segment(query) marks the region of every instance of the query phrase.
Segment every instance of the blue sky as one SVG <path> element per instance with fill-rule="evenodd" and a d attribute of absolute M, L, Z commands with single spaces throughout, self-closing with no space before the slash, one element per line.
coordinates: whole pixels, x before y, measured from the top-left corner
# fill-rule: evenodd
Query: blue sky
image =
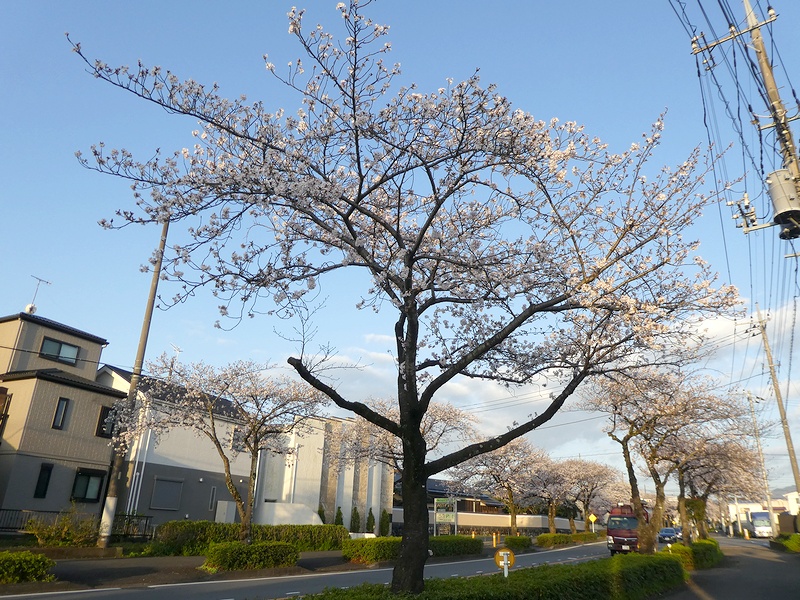
<path fill-rule="evenodd" d="M 285 107 L 290 113 L 300 104 L 264 70 L 263 54 L 279 67 L 298 57 L 299 47 L 287 31 L 288 2 L 137 1 L 133 2 L 5 2 L 0 21 L 0 114 L 4 138 L 0 150 L 4 292 L 0 301 L 0 314 L 20 312 L 34 297 L 38 277 L 52 283 L 40 285 L 36 299 L 39 314 L 107 338 L 103 360 L 126 368 L 133 364 L 150 277 L 139 270 L 157 243 L 158 231 L 153 227 L 104 232 L 96 222 L 133 203 L 126 183 L 82 169 L 73 154 L 103 140 L 108 147 L 124 147 L 144 159 L 158 146 L 167 152 L 191 144 L 192 119 L 177 118 L 91 78 L 63 35 L 81 43 L 86 54 L 114 65 L 158 64 L 184 78 L 219 83 L 224 95 L 262 99 L 268 108 Z M 422 91 L 435 90 L 449 78 L 462 81 L 480 67 L 483 84 L 495 83 L 514 105 L 544 119 L 576 120 L 617 150 L 624 150 L 667 109 L 666 126 L 659 164 L 677 164 L 707 139 L 696 68 L 687 35 L 667 0 L 483 1 L 381 0 L 367 10 L 374 20 L 390 25 L 391 59 L 402 64 L 404 82 L 417 82 Z M 739 286 L 751 309 L 756 301 L 773 317 L 770 328 L 783 371 L 790 369 L 793 323 L 784 303 L 796 294 L 795 261 L 782 258 L 791 248 L 772 229 L 744 236 L 734 225 L 725 206 L 696 224 L 702 253 L 726 280 Z M 222 364 L 242 357 L 282 363 L 293 347 L 274 332 L 290 333 L 285 324 L 260 317 L 228 332 L 213 328 L 218 315 L 211 297 L 201 295 L 167 312 L 156 312 L 148 350 L 149 358 L 179 346 L 182 358 Z M 376 395 L 392 383 L 389 328 L 380 315 L 350 310 L 356 299 L 351 282 L 339 281 L 323 290 L 331 299 L 317 339 L 332 342 L 342 356 L 361 361 L 364 371 L 344 375 L 341 388 L 354 396 Z M 616 449 L 600 435 L 601 420 L 565 425 L 586 416 L 566 412 L 531 440 L 557 456 L 584 456 L 614 462 Z M 533 411 L 540 392 L 532 388 L 511 399 L 508 391 L 475 384 L 451 387 L 449 399 L 472 408 L 495 427 L 521 406 Z M 772 398 L 757 344 L 725 345 L 715 366 L 734 382 L 744 369 L 754 369 L 747 384 L 757 395 Z M 796 33 L 800 20 L 800 2 L 776 0 L 775 38 L 790 75 L 800 76 L 800 53 Z M 782 437 L 766 440 L 774 486 L 791 484 Z M 338 25 L 335 0 L 308 0 L 305 24 Z M 800 442 L 798 402 L 790 387 L 789 407 L 796 443 Z M 735 139 L 718 105 L 714 119 L 729 140 Z M 703 2 L 721 32 L 727 28 L 714 3 Z M 727 164 L 730 178 L 738 177 L 742 167 L 734 150 Z M 687 12 L 701 25 L 696 2 L 687 2 Z M 161 293 L 171 297 L 170 285 L 163 285 Z M 776 416 L 767 407 L 764 419 Z"/>

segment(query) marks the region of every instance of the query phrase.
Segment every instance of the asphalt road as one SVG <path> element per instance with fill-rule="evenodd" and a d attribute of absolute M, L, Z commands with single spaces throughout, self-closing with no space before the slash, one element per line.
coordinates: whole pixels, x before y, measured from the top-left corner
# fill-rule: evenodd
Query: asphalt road
<path fill-rule="evenodd" d="M 392 574 L 392 568 L 375 568 L 355 571 L 306 573 L 290 576 L 175 583 L 162 583 L 124 587 L 109 587 L 53 593 L 2 595 L 0 600 L 8 598 L 87 600 L 176 600 L 183 599 L 212 600 L 261 600 L 298 597 L 330 587 L 349 588 L 366 582 L 388 584 Z M 712 569 L 693 572 L 688 586 L 664 596 L 669 600 L 760 600 L 764 599 L 789 600 L 800 599 L 800 555 L 783 553 L 770 549 L 768 543 L 762 540 L 743 540 L 718 537 L 725 556 L 722 565 Z M 604 542 L 517 555 L 514 569 L 534 565 L 579 562 L 609 556 Z M 445 578 L 499 572 L 492 557 L 444 562 L 430 562 L 426 567 L 426 577 Z M 126 563 L 130 560 L 130 569 L 144 568 L 133 563 L 139 559 L 124 559 Z M 92 561 L 86 561 L 83 568 L 91 568 Z M 189 562 L 197 557 L 178 557 Z"/>
<path fill-rule="evenodd" d="M 148 585 L 143 587 L 109 588 L 52 593 L 36 593 L 36 600 L 44 599 L 67 598 L 71 600 L 98 600 L 102 599 L 125 600 L 174 600 L 185 599 L 208 600 L 261 600 L 296 597 L 321 591 L 329 587 L 349 588 L 366 582 L 388 584 L 392 575 L 392 568 L 376 568 L 355 571 L 318 573 L 291 576 Z M 514 569 L 537 564 L 578 562 L 608 556 L 605 542 L 518 555 Z M 426 565 L 426 578 L 445 578 L 488 573 L 495 573 L 499 571 L 492 557 L 448 562 L 432 562 Z M 2 595 L 1 599 L 14 598 L 32 598 L 32 595 Z"/>

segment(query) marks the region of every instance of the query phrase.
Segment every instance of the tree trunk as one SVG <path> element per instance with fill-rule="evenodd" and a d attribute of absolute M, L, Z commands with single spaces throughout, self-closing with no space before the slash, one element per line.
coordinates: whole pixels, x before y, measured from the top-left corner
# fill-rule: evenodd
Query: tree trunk
<path fill-rule="evenodd" d="M 554 534 L 557 532 L 555 518 L 556 520 L 556 511 L 557 507 L 555 502 L 549 500 L 548 505 L 548 519 L 549 533 Z"/>
<path fill-rule="evenodd" d="M 429 515 L 427 499 L 426 480 L 422 466 L 413 465 L 406 453 L 402 474 L 403 530 L 400 555 L 393 572 L 392 589 L 394 593 L 404 593 L 418 594 L 424 590 L 424 567 L 428 557 L 429 527 Z"/>

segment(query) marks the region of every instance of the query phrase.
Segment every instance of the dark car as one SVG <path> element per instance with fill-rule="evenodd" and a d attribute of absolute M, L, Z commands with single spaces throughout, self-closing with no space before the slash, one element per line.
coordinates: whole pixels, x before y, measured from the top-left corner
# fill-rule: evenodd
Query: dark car
<path fill-rule="evenodd" d="M 677 531 L 673 528 L 662 528 L 658 534 L 658 542 L 669 543 L 676 543 L 678 539 L 677 535 Z"/>

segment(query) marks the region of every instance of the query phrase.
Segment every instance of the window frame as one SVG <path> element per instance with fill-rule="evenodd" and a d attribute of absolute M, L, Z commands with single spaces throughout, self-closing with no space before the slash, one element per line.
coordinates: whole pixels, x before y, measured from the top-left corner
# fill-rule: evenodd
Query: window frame
<path fill-rule="evenodd" d="M 51 426 L 52 429 L 63 430 L 66 424 L 68 410 L 69 410 L 70 399 L 65 397 L 59 397 Z"/>
<path fill-rule="evenodd" d="M 2 437 L 8 420 L 12 395 L 8 393 L 8 389 L 5 387 L 0 387 L 0 443 L 2 443 Z"/>
<path fill-rule="evenodd" d="M 54 466 L 54 463 L 41 463 L 40 467 L 39 476 L 38 474 L 36 485 L 33 496 L 35 498 L 46 498 L 46 497 Z"/>
<path fill-rule="evenodd" d="M 74 344 L 48 337 L 44 337 L 39 354 L 40 357 L 69 365 L 76 366 L 78 362 L 81 348 Z M 49 344 L 57 344 L 58 350 L 57 352 L 45 352 L 45 346 Z M 74 358 L 64 354 L 63 349 L 67 347 L 76 349 Z"/>
<path fill-rule="evenodd" d="M 106 422 L 113 409 L 113 407 L 102 405 L 100 409 L 95 435 L 97 437 L 108 439 L 112 439 L 113 437 L 114 424 L 112 422 L 110 430 L 106 426 Z"/>
<path fill-rule="evenodd" d="M 76 472 L 70 497 L 70 501 L 86 503 L 99 503 L 103 496 L 106 473 L 105 471 L 94 469 L 78 468 Z M 93 479 L 99 479 L 96 489 L 96 496 L 88 496 L 87 492 L 91 489 L 90 486 Z M 86 485 L 81 496 L 76 495 L 78 488 L 78 482 L 84 478 L 86 479 Z"/>
<path fill-rule="evenodd" d="M 153 479 L 153 486 L 149 503 L 150 510 L 176 511 L 180 511 L 183 495 L 184 479 L 172 477 L 156 476 Z M 171 505 L 168 501 L 172 501 Z"/>

